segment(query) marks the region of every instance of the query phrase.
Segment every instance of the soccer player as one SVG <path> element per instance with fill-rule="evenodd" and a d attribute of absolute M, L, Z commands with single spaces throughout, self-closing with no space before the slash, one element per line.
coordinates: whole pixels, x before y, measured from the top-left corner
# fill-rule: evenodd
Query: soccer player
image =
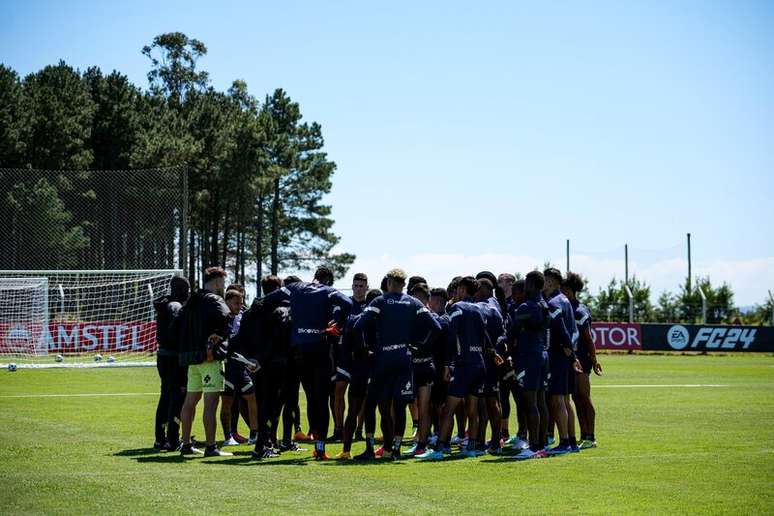
<path fill-rule="evenodd" d="M 377 298 L 383 295 L 382 291 L 378 289 L 372 289 L 366 294 L 365 303 L 360 309 L 360 313 L 349 317 L 347 327 L 343 337 L 350 360 L 350 371 L 351 378 L 348 393 L 348 411 L 344 426 L 342 451 L 337 455 L 337 459 L 347 460 L 352 458 L 351 453 L 351 448 L 356 427 L 362 424 L 363 415 L 372 362 L 368 348 L 373 346 L 376 339 L 374 331 L 355 331 L 354 325 L 358 317 L 367 306 Z M 354 299 L 353 302 L 353 312 L 357 310 Z"/>
<path fill-rule="evenodd" d="M 173 322 L 178 316 L 183 305 L 188 299 L 190 292 L 190 286 L 187 278 L 176 276 L 170 280 L 170 295 L 166 295 L 154 301 L 154 309 L 156 313 L 156 339 L 158 344 L 157 359 L 157 370 L 161 381 L 160 394 L 155 417 L 155 439 L 154 448 L 169 451 L 176 450 L 180 444 L 179 431 L 180 413 L 184 399 L 187 377 L 187 367 L 179 365 L 177 342 L 173 333 Z"/>
<path fill-rule="evenodd" d="M 574 388 L 575 349 L 577 337 L 577 330 L 573 308 L 566 296 L 559 290 L 563 280 L 561 272 L 555 268 L 549 268 L 544 271 L 545 282 L 543 293 L 549 308 L 550 325 L 549 340 L 549 410 L 559 432 L 560 441 L 558 445 L 548 451 L 549 455 L 559 455 L 578 451 L 575 433 L 574 414 L 570 398 Z"/>
<path fill-rule="evenodd" d="M 338 441 L 342 440 L 346 404 L 345 399 L 347 387 L 351 379 L 351 355 L 344 338 L 348 338 L 345 331 L 343 337 L 336 343 L 334 356 L 336 371 L 334 382 L 333 411 L 334 421 L 334 432 L 328 441 Z M 350 298 L 352 302 L 352 309 L 348 320 L 360 314 L 365 307 L 366 295 L 368 291 L 368 279 L 365 273 L 356 273 L 353 278 L 352 286 L 353 294 Z"/>
<path fill-rule="evenodd" d="M 248 408 L 250 435 L 250 443 L 254 444 L 257 438 L 258 424 L 258 413 L 256 401 L 254 384 L 245 364 L 237 361 L 233 358 L 234 351 L 244 355 L 246 351 L 238 347 L 240 341 L 233 338 L 238 334 L 243 314 L 242 310 L 243 302 L 242 294 L 237 290 L 229 290 L 226 294 L 226 303 L 230 311 L 229 318 L 229 343 L 228 356 L 225 362 L 225 370 L 224 389 L 221 395 L 221 408 L 220 417 L 225 437 L 223 446 L 233 446 L 241 444 L 232 436 L 232 408 L 238 409 L 239 404 L 235 402 L 235 393 L 245 400 Z"/>
<path fill-rule="evenodd" d="M 407 453 L 408 456 L 425 453 L 432 417 L 430 402 L 432 389 L 437 373 L 434 365 L 433 358 L 439 347 L 443 347 L 443 343 L 438 342 L 441 332 L 439 331 L 433 335 L 428 344 L 417 346 L 416 350 L 412 350 L 412 361 L 414 380 L 416 391 L 417 422 L 415 436 L 417 441 Z M 428 308 L 430 297 L 430 291 L 426 283 L 416 283 L 409 294 L 424 306 Z M 440 317 L 430 310 L 431 314 L 441 329 Z"/>
<path fill-rule="evenodd" d="M 345 324 L 352 307 L 352 302 L 347 296 L 332 288 L 334 279 L 333 272 L 326 266 L 319 266 L 311 283 L 300 282 L 287 285 L 263 298 L 263 303 L 272 310 L 289 299 L 292 324 L 291 344 L 298 350 L 297 365 L 306 391 L 307 401 L 310 407 L 312 419 L 310 424 L 316 438 L 314 456 L 316 460 L 328 460 L 325 447 L 330 417 L 328 402 L 333 365 L 327 334 L 339 334 Z"/>
<path fill-rule="evenodd" d="M 509 310 L 514 303 L 512 296 L 513 287 L 516 282 L 516 278 L 513 274 L 507 273 L 501 273 L 497 279 L 497 285 L 501 288 L 506 299 Z"/>
<path fill-rule="evenodd" d="M 372 301 L 355 323 L 354 330 L 365 332 L 373 329 L 376 333 L 371 380 L 368 387 L 366 406 L 364 410 L 366 429 L 366 451 L 355 458 L 361 460 L 374 459 L 375 410 L 378 404 L 383 421 L 391 419 L 394 411 L 393 424 L 385 426 L 385 453 L 390 452 L 393 460 L 401 459 L 400 448 L 406 424 L 406 406 L 414 399 L 414 384 L 412 372 L 412 352 L 409 344 L 417 341 L 420 348 L 426 345 L 440 328 L 428 309 L 417 300 L 403 293 L 407 276 L 401 269 L 394 269 L 388 272 L 388 292 Z"/>
<path fill-rule="evenodd" d="M 521 388 L 522 402 L 526 413 L 529 441 L 529 447 L 514 457 L 518 460 L 547 457 L 545 448 L 548 415 L 545 400 L 545 390 L 548 372 L 547 341 L 547 331 L 550 324 L 548 304 L 542 299 L 541 292 L 544 286 L 544 275 L 538 271 L 533 271 L 527 274 L 525 282 L 525 299 L 512 314 L 509 339 L 516 375 L 515 377 Z"/>
<path fill-rule="evenodd" d="M 505 441 L 504 446 L 521 450 L 528 448 L 530 444 L 527 440 L 527 419 L 521 386 L 515 377 L 515 368 L 508 373 L 508 378 L 504 378 L 501 384 L 502 426 L 504 435 L 508 435 L 508 430 L 510 411 L 510 397 L 513 396 L 517 420 L 517 432 Z M 525 280 L 521 279 L 512 283 L 509 304 L 509 316 L 511 320 L 515 311 L 525 300 Z M 512 367 L 516 365 L 516 357 L 513 349 L 509 349 Z"/>
<path fill-rule="evenodd" d="M 484 393 L 486 370 L 484 354 L 489 346 L 485 318 L 480 307 L 473 302 L 473 298 L 479 286 L 473 277 L 467 276 L 458 281 L 456 299 L 460 299 L 449 310 L 449 326 L 446 362 L 444 372 L 445 379 L 449 382 L 448 392 L 438 444 L 436 451 L 429 451 L 416 457 L 423 460 L 440 460 L 450 452 L 450 439 L 454 414 L 458 406 L 465 403 L 469 427 L 469 437 L 466 450 L 462 453 L 469 458 L 483 454 L 477 448 L 476 443 L 479 427 L 478 405 L 479 399 Z"/>
<path fill-rule="evenodd" d="M 431 292 L 428 306 L 442 329 L 436 338 L 433 353 L 433 362 L 436 373 L 431 390 L 432 420 L 435 435 L 428 438 L 427 443 L 418 440 L 415 455 L 420 455 L 421 445 L 425 445 L 425 451 L 428 444 L 436 444 L 440 430 L 443 409 L 446 401 L 448 384 L 444 377 L 444 367 L 446 363 L 446 348 L 448 340 L 449 321 L 446 309 L 449 298 L 447 289 L 441 288 L 433 288 Z"/>
<path fill-rule="evenodd" d="M 248 443 L 249 439 L 240 435 L 238 431 L 238 424 L 240 415 L 249 429 L 249 413 L 248 404 L 237 390 L 234 394 L 234 402 L 232 406 L 239 408 L 231 411 L 231 437 L 240 444 Z M 239 314 L 243 314 L 247 308 L 244 304 L 246 297 L 246 291 L 243 285 L 235 283 L 231 283 L 226 288 L 226 296 L 230 290 L 237 290 L 241 295 L 243 303 Z M 257 382 L 253 382 L 257 387 Z"/>
<path fill-rule="evenodd" d="M 488 273 L 480 273 L 477 280 L 478 288 L 475 297 L 476 304 L 480 306 L 486 320 L 486 325 L 489 341 L 493 345 L 484 356 L 487 371 L 483 398 L 480 402 L 479 416 L 481 420 L 477 440 L 479 450 L 483 451 L 486 447 L 486 423 L 488 418 L 491 425 L 492 433 L 488 451 L 490 454 L 497 455 L 501 454 L 501 409 L 500 405 L 499 366 L 504 362 L 502 357 L 505 353 L 504 342 L 501 338 L 504 334 L 504 321 L 500 304 L 494 297 L 494 286 Z"/>
<path fill-rule="evenodd" d="M 183 443 L 180 449 L 181 455 L 188 455 L 201 452 L 191 444 L 191 431 L 196 405 L 203 395 L 204 399 L 203 419 L 206 438 L 205 456 L 231 456 L 232 454 L 220 451 L 216 446 L 215 439 L 217 427 L 217 410 L 219 398 L 224 386 L 221 361 L 224 356 L 220 346 L 228 336 L 229 309 L 222 297 L 224 292 L 226 272 L 221 267 L 210 267 L 205 270 L 204 287 L 193 294 L 182 310 L 178 340 L 180 347 L 179 364 L 188 366 L 187 394 L 182 409 L 182 435 Z"/>
<path fill-rule="evenodd" d="M 590 375 L 592 371 L 600 377 L 602 368 L 597 359 L 594 344 L 591 333 L 591 316 L 589 308 L 579 301 L 577 295 L 584 289 L 585 283 L 579 274 L 569 272 L 563 284 L 562 290 L 573 306 L 579 335 L 578 344 L 576 353 L 583 372 L 575 374 L 575 390 L 573 398 L 577 412 L 581 434 L 580 449 L 593 448 L 597 446 L 595 438 L 595 409 L 591 400 L 590 387 Z"/>

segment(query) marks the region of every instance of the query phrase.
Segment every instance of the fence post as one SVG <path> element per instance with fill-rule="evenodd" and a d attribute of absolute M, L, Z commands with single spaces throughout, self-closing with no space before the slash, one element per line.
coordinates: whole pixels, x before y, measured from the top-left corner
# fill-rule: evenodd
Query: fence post
<path fill-rule="evenodd" d="M 629 323 L 633 323 L 634 321 L 634 300 L 633 295 L 628 285 L 625 285 L 625 290 L 628 297 L 629 305 Z"/>
<path fill-rule="evenodd" d="M 706 296 L 701 287 L 702 286 L 697 286 L 697 288 L 702 300 L 702 323 L 706 325 L 707 319 L 707 300 Z"/>

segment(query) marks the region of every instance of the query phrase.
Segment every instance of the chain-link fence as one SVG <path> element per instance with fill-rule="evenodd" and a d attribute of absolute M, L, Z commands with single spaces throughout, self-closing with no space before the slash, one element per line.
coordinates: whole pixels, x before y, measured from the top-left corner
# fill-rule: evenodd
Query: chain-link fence
<path fill-rule="evenodd" d="M 0 254 L 3 258 L 2 269 L 183 269 L 186 255 L 187 183 L 185 166 L 173 167 L 126 171 L 7 169 L 0 168 L 0 219 L 5 226 L 0 241 Z"/>

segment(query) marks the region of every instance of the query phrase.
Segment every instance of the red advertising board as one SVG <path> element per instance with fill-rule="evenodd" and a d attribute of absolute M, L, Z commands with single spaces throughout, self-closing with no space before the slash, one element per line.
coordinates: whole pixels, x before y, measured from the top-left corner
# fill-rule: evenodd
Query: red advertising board
<path fill-rule="evenodd" d="M 50 321 L 47 335 L 42 335 L 46 341 L 49 352 L 66 353 L 97 352 L 121 352 L 134 351 L 148 352 L 156 350 L 156 322 L 136 321 L 106 321 L 94 322 Z M 0 352 L 18 352 L 22 349 L 35 349 L 41 336 L 40 329 L 23 323 L 9 324 L 0 322 Z"/>
<path fill-rule="evenodd" d="M 640 324 L 630 323 L 606 322 L 592 322 L 591 332 L 596 348 L 609 350 L 613 349 L 624 350 L 638 350 L 642 349 L 642 332 Z"/>

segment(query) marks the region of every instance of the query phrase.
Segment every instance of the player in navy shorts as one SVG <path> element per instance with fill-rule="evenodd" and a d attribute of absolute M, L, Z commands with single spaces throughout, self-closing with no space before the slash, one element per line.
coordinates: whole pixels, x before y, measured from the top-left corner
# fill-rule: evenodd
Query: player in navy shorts
<path fill-rule="evenodd" d="M 577 294 L 581 292 L 585 285 L 583 280 L 578 274 L 570 272 L 563 283 L 562 290 L 572 305 L 579 335 L 576 354 L 583 372 L 574 372 L 575 388 L 573 399 L 577 412 L 581 434 L 579 448 L 584 449 L 596 447 L 595 430 L 595 409 L 591 401 L 590 388 L 590 375 L 592 371 L 599 376 L 602 372 L 602 368 L 597 359 L 593 339 L 591 333 L 591 314 L 589 308 L 577 300 Z"/>
<path fill-rule="evenodd" d="M 353 329 L 359 331 L 376 330 L 376 341 L 373 345 L 373 363 L 364 412 L 366 428 L 366 451 L 355 458 L 361 460 L 374 459 L 375 410 L 378 404 L 383 422 L 391 420 L 394 413 L 394 420 L 385 426 L 385 453 L 390 452 L 394 461 L 400 458 L 400 448 L 406 424 L 406 406 L 413 401 L 415 393 L 413 375 L 411 344 L 417 341 L 417 335 L 426 335 L 422 343 L 427 343 L 441 328 L 425 306 L 416 299 L 403 293 L 407 274 L 399 269 L 388 271 L 387 293 L 373 300 L 355 322 Z"/>

